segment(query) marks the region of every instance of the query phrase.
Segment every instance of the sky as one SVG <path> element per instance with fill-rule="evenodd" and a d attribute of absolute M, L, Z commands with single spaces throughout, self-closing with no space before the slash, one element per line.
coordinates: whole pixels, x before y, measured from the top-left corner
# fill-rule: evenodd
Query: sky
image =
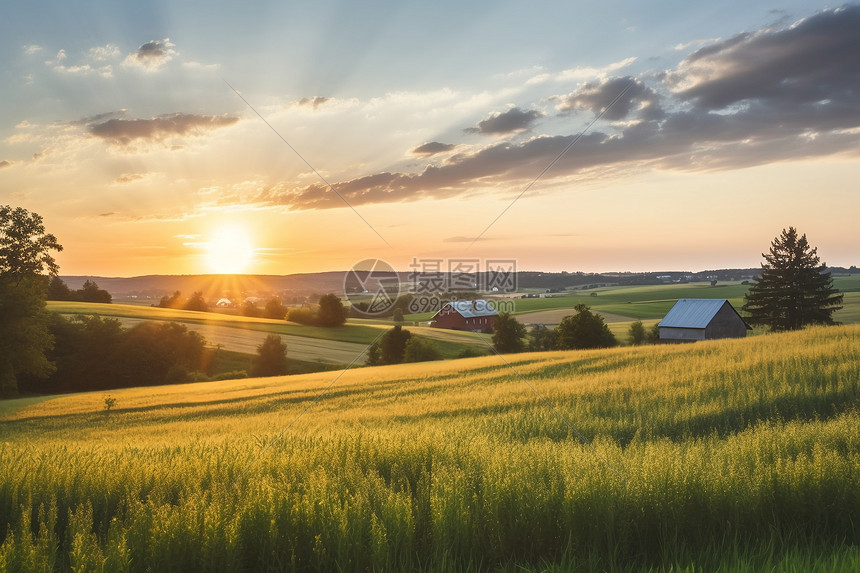
<path fill-rule="evenodd" d="M 360 260 L 379 257 L 401 271 L 432 262 L 511 260 L 521 270 L 604 272 L 713 269 L 758 266 L 772 239 L 790 225 L 807 235 L 824 262 L 838 267 L 860 264 L 856 222 L 860 209 L 860 4 L 829 4 L 812 1 L 754 2 L 409 2 L 125 2 L 10 2 L 0 24 L 0 202 L 38 213 L 65 249 L 56 255 L 63 275 L 123 276 L 219 273 L 285 274 L 347 269 Z"/>

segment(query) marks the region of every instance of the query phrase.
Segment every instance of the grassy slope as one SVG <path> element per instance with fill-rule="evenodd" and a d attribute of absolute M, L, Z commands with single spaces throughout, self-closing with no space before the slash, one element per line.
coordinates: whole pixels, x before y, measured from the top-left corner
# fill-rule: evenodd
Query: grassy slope
<path fill-rule="evenodd" d="M 337 379 L 335 373 L 115 391 L 115 410 L 105 414 L 103 394 L 80 394 L 42 401 L 7 402 L 0 414 L 0 516 L 18 536 L 6 538 L 0 562 L 41 555 L 57 543 L 60 562 L 74 565 L 90 555 L 127 569 L 230 570 L 239 568 L 376 569 L 489 569 L 514 563 L 613 568 L 742 565 L 768 567 L 788 559 L 786 567 L 828 566 L 853 567 L 860 562 L 860 533 L 853 521 L 860 508 L 860 327 L 853 326 L 688 345 L 508 356 L 512 369 L 497 357 L 348 371 Z M 55 541 L 35 535 L 36 550 L 22 546 L 31 514 L 36 532 L 40 504 L 44 522 L 62 530 Z M 530 385 L 549 401 L 551 408 L 536 397 Z M 335 380 L 322 399 L 303 412 Z"/>

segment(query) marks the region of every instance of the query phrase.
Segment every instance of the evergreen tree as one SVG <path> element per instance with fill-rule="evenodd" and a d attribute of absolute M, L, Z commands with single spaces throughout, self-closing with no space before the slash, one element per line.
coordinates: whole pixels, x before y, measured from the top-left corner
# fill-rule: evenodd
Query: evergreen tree
<path fill-rule="evenodd" d="M 563 349 L 578 349 L 611 347 L 616 345 L 617 341 L 605 323 L 603 317 L 590 311 L 589 307 L 583 304 L 579 304 L 574 307 L 578 314 L 563 318 L 558 328 L 558 348 Z"/>
<path fill-rule="evenodd" d="M 500 313 L 494 322 L 493 334 L 492 339 L 495 350 L 499 353 L 514 353 L 524 351 L 525 347 L 523 339 L 526 334 L 525 327 L 508 313 Z"/>
<path fill-rule="evenodd" d="M 762 254 L 766 262 L 761 264 L 761 275 L 755 279 L 746 296 L 743 310 L 750 314 L 747 320 L 750 324 L 767 326 L 773 331 L 795 330 L 811 324 L 834 324 L 832 313 L 841 308 L 843 297 L 833 286 L 832 278 L 824 263 L 820 263 L 816 248 L 809 245 L 805 234 L 799 237 L 795 227 L 790 227 L 773 240 L 768 253 Z"/>

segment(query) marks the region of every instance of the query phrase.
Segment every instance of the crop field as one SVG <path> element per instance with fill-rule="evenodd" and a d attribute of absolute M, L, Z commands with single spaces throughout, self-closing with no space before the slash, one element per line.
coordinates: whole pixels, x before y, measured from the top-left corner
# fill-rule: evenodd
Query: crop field
<path fill-rule="evenodd" d="M 860 325 L 685 345 L 511 355 L 293 376 L 134 389 L 95 393 L 7 401 L 0 405 L 0 571 L 339 571 L 786 570 L 860 570 Z"/>
<path fill-rule="evenodd" d="M 618 287 L 604 287 L 582 291 L 572 291 L 562 296 L 531 299 L 515 299 L 516 310 L 515 314 L 520 321 L 527 324 L 543 323 L 549 325 L 558 324 L 564 316 L 574 313 L 573 308 L 581 302 L 603 316 L 618 339 L 623 341 L 630 322 L 641 319 L 648 324 L 661 319 L 671 308 L 679 298 L 726 298 L 740 313 L 748 286 L 737 283 L 719 283 L 713 287 L 708 283 Z M 834 313 L 834 320 L 846 324 L 860 324 L 860 277 L 834 277 L 834 286 L 844 294 L 843 309 Z"/>
<path fill-rule="evenodd" d="M 392 327 L 392 322 L 372 321 L 353 319 L 342 327 L 328 328 L 301 325 L 278 320 L 130 305 L 48 301 L 48 310 L 66 315 L 98 315 L 119 320 L 125 328 L 146 320 L 178 322 L 203 335 L 209 345 L 240 353 L 253 354 L 268 334 L 279 334 L 287 345 L 289 358 L 310 362 L 321 362 L 331 364 L 350 364 L 384 331 Z M 415 335 L 430 339 L 444 358 L 454 358 L 468 347 L 482 354 L 490 350 L 485 342 L 489 337 L 473 333 L 406 326 Z"/>

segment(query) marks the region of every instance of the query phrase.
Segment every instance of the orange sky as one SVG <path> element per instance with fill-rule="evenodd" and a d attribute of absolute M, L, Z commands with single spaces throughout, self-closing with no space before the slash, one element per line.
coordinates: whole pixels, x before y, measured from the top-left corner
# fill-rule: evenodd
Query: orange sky
<path fill-rule="evenodd" d="M 288 15 L 285 7 L 264 2 L 265 11 L 210 17 L 209 29 L 231 30 L 231 44 L 200 32 L 200 14 L 160 1 L 131 16 L 127 7 L 84 2 L 76 19 L 100 5 L 102 21 L 86 35 L 65 24 L 63 4 L 47 16 L 32 6 L 21 6 L 16 25 L 0 23 L 0 46 L 9 56 L 0 66 L 4 105 L 0 113 L 0 202 L 37 211 L 66 249 L 57 257 L 63 275 L 114 275 L 232 273 L 276 274 L 346 269 L 361 259 L 378 256 L 404 271 L 412 260 L 441 258 L 514 259 L 521 270 L 586 271 L 691 270 L 757 266 L 772 239 L 786 226 L 797 226 L 830 265 L 850 266 L 860 261 L 854 230 L 860 201 L 856 188 L 860 134 L 858 46 L 859 6 L 817 11 L 806 2 L 768 5 L 737 4 L 718 18 L 705 5 L 680 8 L 668 19 L 635 4 L 616 2 L 587 8 L 588 15 L 540 14 L 541 26 L 526 26 L 517 6 L 496 3 L 462 7 L 462 22 L 413 6 L 345 14 L 324 8 Z"/>

